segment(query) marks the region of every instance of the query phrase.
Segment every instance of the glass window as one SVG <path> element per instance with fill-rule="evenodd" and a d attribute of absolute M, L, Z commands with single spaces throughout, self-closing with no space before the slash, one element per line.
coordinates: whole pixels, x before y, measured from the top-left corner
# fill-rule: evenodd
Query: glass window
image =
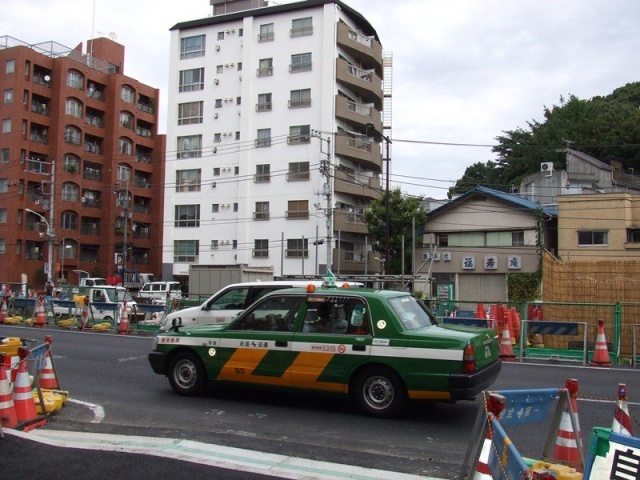
<path fill-rule="evenodd" d="M 265 129 L 258 129 L 257 132 L 257 137 L 256 146 L 259 147 L 263 147 L 270 146 L 271 144 L 271 130 L 272 129 L 269 128 Z"/>
<path fill-rule="evenodd" d="M 4 103 L 12 103 L 13 101 L 13 89 L 5 89 L 4 92 Z"/>
<path fill-rule="evenodd" d="M 312 53 L 304 53 L 302 54 L 297 54 L 291 55 L 290 72 L 295 73 L 295 72 L 310 71 L 312 68 Z"/>
<path fill-rule="evenodd" d="M 299 239 L 287 239 L 286 257 L 301 257 L 308 258 L 308 239 L 297 238 Z"/>
<path fill-rule="evenodd" d="M 120 181 L 130 181 L 131 177 L 131 168 L 127 165 L 120 164 L 122 165 L 118 165 L 117 178 Z"/>
<path fill-rule="evenodd" d="M 12 129 L 12 121 L 9 117 L 8 119 L 3 119 L 2 124 L 2 133 L 10 133 Z"/>
<path fill-rule="evenodd" d="M 310 143 L 310 125 L 301 125 L 297 126 L 291 126 L 288 139 L 288 144 L 292 145 L 305 144 Z"/>
<path fill-rule="evenodd" d="M 184 103 L 179 104 L 179 108 L 178 125 L 182 125 L 195 124 L 203 123 L 203 101 L 194 102 Z"/>
<path fill-rule="evenodd" d="M 121 88 L 121 100 L 127 103 L 131 103 L 131 104 L 135 103 L 135 91 L 130 87 L 124 84 Z"/>
<path fill-rule="evenodd" d="M 292 332 L 296 316 L 304 300 L 302 297 L 285 296 L 267 297 L 252 306 L 248 315 L 244 315 L 230 326 L 230 330 L 250 331 L 281 332 Z"/>
<path fill-rule="evenodd" d="M 436 324 L 435 320 L 429 313 L 423 304 L 410 295 L 398 297 L 389 299 L 389 305 L 400 321 L 404 329 L 408 330 L 412 330 L 431 326 Z"/>
<path fill-rule="evenodd" d="M 5 163 L 9 162 L 10 154 L 10 149 L 8 148 L 3 148 L 1 149 L 0 150 L 0 161 L 1 163 Z"/>
<path fill-rule="evenodd" d="M 274 23 L 264 24 L 260 26 L 260 32 L 258 36 L 258 42 L 265 42 L 274 40 Z"/>
<path fill-rule="evenodd" d="M 308 200 L 289 200 L 288 203 L 288 208 L 286 216 L 289 219 L 297 219 L 308 218 L 309 216 Z"/>
<path fill-rule="evenodd" d="M 77 230 L 78 226 L 78 216 L 75 212 L 71 212 L 67 211 L 62 213 L 61 220 L 61 228 L 64 230 Z"/>
<path fill-rule="evenodd" d="M 133 155 L 133 141 L 128 138 L 124 137 L 120 137 L 119 140 L 119 153 L 122 155 L 129 155 L 129 156 Z"/>
<path fill-rule="evenodd" d="M 304 181 L 309 180 L 309 162 L 308 161 L 304 162 L 289 162 L 289 169 L 287 175 L 287 181 Z"/>
<path fill-rule="evenodd" d="M 5 208 L 0 208 L 0 223 L 5 224 L 7 223 L 7 209 Z"/>
<path fill-rule="evenodd" d="M 346 298 L 342 299 L 333 297 L 324 298 L 319 296 L 315 296 L 307 301 L 305 305 L 305 319 L 302 330 L 303 333 L 340 334 L 363 335 L 368 335 L 371 331 L 370 320 L 367 305 L 362 299 L 356 298 Z"/>
<path fill-rule="evenodd" d="M 134 123 L 134 118 L 132 114 L 129 112 L 124 111 L 120 112 L 120 125 L 125 128 L 129 129 L 133 129 Z"/>
<path fill-rule="evenodd" d="M 257 71 L 257 77 L 269 76 L 273 75 L 273 58 L 265 58 L 259 60 L 259 67 Z"/>
<path fill-rule="evenodd" d="M 199 68 L 195 69 L 185 70 L 179 72 L 179 92 L 185 92 L 203 90 L 204 88 L 204 68 Z"/>
<path fill-rule="evenodd" d="M 268 258 L 269 254 L 269 239 L 255 239 L 254 242 L 253 258 Z"/>
<path fill-rule="evenodd" d="M 256 173 L 254 179 L 255 183 L 263 183 L 270 182 L 270 164 L 257 164 L 256 167 Z"/>
<path fill-rule="evenodd" d="M 212 213 L 219 213 L 219 204 L 212 204 Z"/>
<path fill-rule="evenodd" d="M 181 263 L 193 263 L 198 261 L 199 251 L 199 240 L 175 240 L 174 243 L 174 262 Z"/>
<path fill-rule="evenodd" d="M 289 108 L 294 108 L 311 107 L 311 89 L 301 89 L 299 90 L 292 90 L 290 93 Z"/>
<path fill-rule="evenodd" d="M 11 74 L 15 72 L 15 60 L 11 59 L 9 60 L 7 60 L 5 66 L 5 73 L 7 74 Z"/>
<path fill-rule="evenodd" d="M 63 200 L 75 202 L 78 201 L 79 195 L 79 189 L 77 185 L 72 183 L 65 183 L 62 187 L 62 198 Z"/>
<path fill-rule="evenodd" d="M 84 76 L 80 72 L 73 70 L 67 71 L 67 86 L 78 89 L 84 90 Z"/>
<path fill-rule="evenodd" d="M 206 35 L 196 35 L 198 36 L 187 37 L 181 39 L 181 44 L 180 59 L 186 59 L 191 58 L 200 57 L 205 55 L 206 39 Z"/>
<path fill-rule="evenodd" d="M 176 192 L 184 192 L 201 191 L 201 169 L 190 169 L 188 170 L 176 170 Z"/>
<path fill-rule="evenodd" d="M 65 127 L 64 140 L 67 144 L 68 143 L 76 145 L 81 145 L 81 131 L 77 127 L 69 125 Z"/>
<path fill-rule="evenodd" d="M 175 220 L 174 225 L 176 228 L 183 227 L 200 227 L 200 204 L 195 204 L 193 205 L 175 205 Z"/>
<path fill-rule="evenodd" d="M 257 220 L 268 220 L 269 218 L 269 202 L 256 202 L 255 205 L 254 219 Z"/>
<path fill-rule="evenodd" d="M 69 115 L 73 116 L 77 118 L 82 118 L 83 114 L 82 113 L 82 103 L 78 100 L 74 98 L 70 98 L 66 100 L 65 113 Z"/>
<path fill-rule="evenodd" d="M 601 246 L 608 245 L 608 231 L 578 231 L 578 246 Z"/>
<path fill-rule="evenodd" d="M 202 136 L 200 135 L 194 135 L 188 136 L 178 137 L 178 146 L 177 158 L 195 158 L 203 156 L 201 150 Z"/>
<path fill-rule="evenodd" d="M 256 112 L 271 111 L 272 109 L 272 93 L 264 93 L 258 95 L 258 102 L 256 106 Z"/>
<path fill-rule="evenodd" d="M 313 32 L 312 17 L 305 17 L 307 18 L 293 19 L 292 22 L 292 28 L 290 34 L 291 37 L 295 37 L 311 35 Z"/>

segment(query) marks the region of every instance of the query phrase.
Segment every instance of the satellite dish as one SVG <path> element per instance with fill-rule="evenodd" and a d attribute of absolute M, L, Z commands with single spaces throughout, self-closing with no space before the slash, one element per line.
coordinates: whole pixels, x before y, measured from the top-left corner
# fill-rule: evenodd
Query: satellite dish
<path fill-rule="evenodd" d="M 115 41 L 117 40 L 117 34 L 114 32 L 109 32 L 108 37 L 110 40 Z"/>

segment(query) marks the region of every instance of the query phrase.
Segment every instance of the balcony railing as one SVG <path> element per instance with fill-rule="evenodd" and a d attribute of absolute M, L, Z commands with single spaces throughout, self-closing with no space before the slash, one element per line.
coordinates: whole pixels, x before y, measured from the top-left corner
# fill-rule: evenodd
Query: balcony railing
<path fill-rule="evenodd" d="M 270 212 L 254 212 L 253 215 L 254 220 L 269 220 L 270 216 Z"/>
<path fill-rule="evenodd" d="M 100 228 L 98 224 L 94 223 L 90 224 L 85 224 L 81 225 L 81 233 L 86 235 L 90 235 L 99 236 L 100 234 Z"/>
<path fill-rule="evenodd" d="M 273 74 L 273 67 L 266 67 L 262 68 L 258 68 L 257 71 L 257 76 L 259 77 L 272 76 Z"/>

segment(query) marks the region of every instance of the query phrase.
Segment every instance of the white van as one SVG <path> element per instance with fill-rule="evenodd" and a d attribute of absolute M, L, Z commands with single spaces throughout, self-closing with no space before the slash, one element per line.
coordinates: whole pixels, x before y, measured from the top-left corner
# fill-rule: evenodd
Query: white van
<path fill-rule="evenodd" d="M 158 281 L 152 282 L 145 283 L 138 293 L 136 297 L 152 299 L 156 303 L 165 303 L 168 298 L 180 298 L 182 295 L 181 286 L 179 282 L 173 281 Z"/>
<path fill-rule="evenodd" d="M 205 324 L 221 324 L 228 323 L 247 307 L 266 294 L 276 290 L 295 287 L 305 287 L 312 284 L 318 287 L 322 285 L 324 281 L 316 280 L 283 280 L 279 281 L 268 281 L 248 282 L 229 285 L 216 293 L 199 306 L 178 310 L 166 315 L 160 328 L 161 332 L 168 331 L 172 326 L 172 320 L 180 318 L 182 326 Z M 353 288 L 363 287 L 363 283 L 355 282 L 346 282 Z M 346 283 L 336 280 L 336 284 Z"/>

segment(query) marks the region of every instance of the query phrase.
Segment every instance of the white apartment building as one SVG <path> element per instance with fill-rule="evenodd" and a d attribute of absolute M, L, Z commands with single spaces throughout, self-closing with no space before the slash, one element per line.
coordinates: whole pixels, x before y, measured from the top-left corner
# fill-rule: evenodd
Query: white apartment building
<path fill-rule="evenodd" d="M 188 275 L 190 265 L 271 267 L 276 275 L 311 275 L 324 273 L 328 267 L 339 274 L 375 273 L 381 267 L 372 254 L 361 212 L 381 191 L 382 158 L 379 132 L 388 131 L 390 125 L 383 125 L 382 105 L 390 104 L 390 92 L 385 98 L 383 53 L 376 31 L 361 14 L 339 0 L 309 0 L 270 7 L 264 0 L 210 0 L 214 10 L 211 17 L 180 23 L 171 28 L 170 68 L 163 252 L 163 278 L 181 279 Z"/>

